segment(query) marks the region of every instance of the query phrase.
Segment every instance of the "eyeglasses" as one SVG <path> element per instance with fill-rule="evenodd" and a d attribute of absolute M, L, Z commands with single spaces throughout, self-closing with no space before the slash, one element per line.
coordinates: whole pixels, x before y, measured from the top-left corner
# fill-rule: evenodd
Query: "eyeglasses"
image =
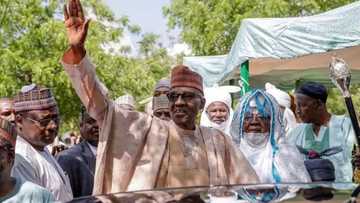
<path fill-rule="evenodd" d="M 201 96 L 192 92 L 187 92 L 179 93 L 173 92 L 169 92 L 167 95 L 168 98 L 170 102 L 174 102 L 180 97 L 186 102 L 188 102 L 195 98 L 195 97 L 199 97 Z"/>
<path fill-rule="evenodd" d="M 26 117 L 24 118 L 34 123 L 40 127 L 44 127 L 48 126 L 48 124 L 52 121 L 56 123 L 57 124 L 60 122 L 60 118 L 59 117 L 55 117 L 43 119 L 38 120 L 32 119 L 28 117 Z"/>
<path fill-rule="evenodd" d="M 263 120 L 270 120 L 270 116 L 264 116 L 257 114 L 247 114 L 249 115 L 245 115 L 244 119 L 247 120 L 252 120 L 253 118 Z"/>

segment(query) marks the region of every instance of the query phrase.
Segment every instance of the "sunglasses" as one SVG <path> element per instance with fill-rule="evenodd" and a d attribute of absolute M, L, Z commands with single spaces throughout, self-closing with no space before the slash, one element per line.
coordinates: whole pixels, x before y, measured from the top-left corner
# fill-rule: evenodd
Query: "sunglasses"
<path fill-rule="evenodd" d="M 60 118 L 59 117 L 55 117 L 43 119 L 37 120 L 27 117 L 24 118 L 34 123 L 38 126 L 40 127 L 44 127 L 48 126 L 48 124 L 52 121 L 56 123 L 57 125 L 60 121 Z"/>
<path fill-rule="evenodd" d="M 197 97 L 201 98 L 199 97 L 201 96 L 192 92 L 185 92 L 181 93 L 173 92 L 169 92 L 167 95 L 168 98 L 170 102 L 174 102 L 180 97 L 186 102 L 188 102 Z"/>

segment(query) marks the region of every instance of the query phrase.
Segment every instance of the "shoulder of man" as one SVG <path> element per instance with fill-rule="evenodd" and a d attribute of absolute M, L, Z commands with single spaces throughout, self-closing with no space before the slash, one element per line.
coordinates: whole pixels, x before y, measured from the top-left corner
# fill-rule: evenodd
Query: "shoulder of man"
<path fill-rule="evenodd" d="M 60 165 L 73 163 L 74 162 L 81 162 L 82 158 L 82 154 L 83 150 L 82 151 L 82 146 L 79 145 L 81 144 L 79 144 L 72 146 L 72 147 L 61 152 L 55 156 L 56 159 Z"/>

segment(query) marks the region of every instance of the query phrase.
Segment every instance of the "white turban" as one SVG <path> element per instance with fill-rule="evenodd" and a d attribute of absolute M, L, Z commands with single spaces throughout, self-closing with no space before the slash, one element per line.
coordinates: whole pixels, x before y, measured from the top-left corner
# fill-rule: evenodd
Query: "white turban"
<path fill-rule="evenodd" d="M 285 92 L 279 89 L 275 86 L 270 83 L 266 83 L 265 86 L 266 92 L 273 96 L 275 98 L 279 105 L 285 107 L 284 115 L 283 119 L 285 128 L 285 133 L 288 134 L 289 132 L 290 131 L 297 126 L 297 124 L 295 116 L 291 109 L 291 98 L 288 93 Z"/>
<path fill-rule="evenodd" d="M 233 112 L 231 104 L 232 104 L 232 101 L 230 93 L 225 90 L 224 88 L 218 87 L 214 87 L 210 88 L 206 88 L 204 91 L 204 96 L 206 100 L 205 106 L 201 116 L 200 125 L 203 126 L 208 127 L 212 127 L 222 131 L 223 132 L 228 135 L 229 135 L 230 131 L 230 127 L 233 115 Z M 220 125 L 215 123 L 211 121 L 210 120 L 206 111 L 210 104 L 214 103 L 215 102 L 220 102 L 224 103 L 227 107 L 229 111 L 229 114 L 228 119 L 221 124 Z"/>
<path fill-rule="evenodd" d="M 280 106 L 287 108 L 290 108 L 291 106 L 291 99 L 288 93 L 285 92 L 279 89 L 275 86 L 270 83 L 267 83 L 266 82 L 265 87 L 266 92 L 273 96 L 276 100 Z"/>

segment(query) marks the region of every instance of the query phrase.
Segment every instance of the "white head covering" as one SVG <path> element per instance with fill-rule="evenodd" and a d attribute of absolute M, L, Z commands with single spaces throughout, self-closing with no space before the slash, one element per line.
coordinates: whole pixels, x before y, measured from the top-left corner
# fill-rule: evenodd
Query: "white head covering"
<path fill-rule="evenodd" d="M 270 83 L 266 83 L 265 86 L 265 88 L 266 92 L 273 96 L 276 100 L 280 106 L 282 106 L 286 108 L 290 108 L 291 106 L 291 99 L 288 93 L 285 92 L 279 89 L 275 86 Z"/>
<path fill-rule="evenodd" d="M 297 124 L 296 118 L 294 114 L 290 108 L 291 108 L 291 98 L 289 94 L 279 89 L 275 86 L 270 83 L 266 83 L 265 86 L 266 92 L 273 96 L 275 98 L 279 105 L 285 107 L 284 115 L 283 119 L 284 121 L 284 125 L 286 134 L 298 125 Z"/>
<path fill-rule="evenodd" d="M 115 101 L 116 104 L 119 105 L 123 105 L 129 107 L 129 110 L 134 110 L 135 108 L 135 101 L 132 95 L 126 94 L 125 95 L 118 97 Z"/>
<path fill-rule="evenodd" d="M 233 111 L 231 106 L 232 102 L 231 96 L 229 92 L 225 91 L 220 87 L 213 87 L 211 88 L 206 88 L 204 91 L 204 96 L 206 100 L 206 103 L 203 111 L 201 116 L 200 125 L 203 126 L 208 127 L 212 127 L 222 131 L 223 132 L 228 135 L 230 135 L 230 127 L 233 116 Z M 229 114 L 228 119 L 221 124 L 213 123 L 215 122 L 210 121 L 209 117 L 206 111 L 210 104 L 214 103 L 212 102 L 221 102 L 225 104 L 229 110 Z"/>
<path fill-rule="evenodd" d="M 257 173 L 262 183 L 300 182 L 304 182 L 311 181 L 304 165 L 303 159 L 301 155 L 297 150 L 295 146 L 285 143 L 283 123 L 283 115 L 279 108 L 279 106 L 274 97 L 262 90 L 255 90 L 242 97 L 240 102 L 236 109 L 231 127 L 231 136 Z M 243 127 L 245 117 L 247 113 L 253 111 L 254 106 L 258 112 L 264 116 L 270 116 L 270 131 L 265 145 L 259 146 L 251 146 L 245 138 L 246 134 Z"/>

